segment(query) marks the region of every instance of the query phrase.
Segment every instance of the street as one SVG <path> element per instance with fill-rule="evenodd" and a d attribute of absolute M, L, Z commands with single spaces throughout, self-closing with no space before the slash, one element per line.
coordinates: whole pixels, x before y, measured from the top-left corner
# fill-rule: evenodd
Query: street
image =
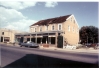
<path fill-rule="evenodd" d="M 7 46 L 3 44 L 0 44 L 0 49 L 1 47 L 0 51 L 1 53 L 0 57 L 1 56 L 0 60 L 1 58 L 1 63 L 0 67 L 7 68 L 34 68 L 32 67 L 37 68 L 67 68 L 65 67 L 70 68 L 98 68 L 98 54 L 96 53 L 74 53 L 68 52 L 52 51 L 44 50 L 36 48 L 32 48 L 20 47 L 11 46 Z"/>

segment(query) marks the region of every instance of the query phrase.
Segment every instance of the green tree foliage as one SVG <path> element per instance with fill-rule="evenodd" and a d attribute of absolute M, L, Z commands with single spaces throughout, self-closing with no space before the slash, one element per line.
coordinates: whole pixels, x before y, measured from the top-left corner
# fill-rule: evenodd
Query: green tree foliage
<path fill-rule="evenodd" d="M 83 26 L 80 30 L 79 32 L 80 36 L 81 43 L 98 43 L 98 31 L 99 29 L 97 27 L 93 26 Z"/>

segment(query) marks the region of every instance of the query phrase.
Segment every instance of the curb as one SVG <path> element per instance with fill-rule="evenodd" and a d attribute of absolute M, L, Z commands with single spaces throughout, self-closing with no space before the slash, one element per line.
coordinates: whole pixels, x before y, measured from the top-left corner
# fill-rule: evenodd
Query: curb
<path fill-rule="evenodd" d="M 72 49 L 74 50 L 70 49 L 62 49 L 54 48 L 50 49 L 52 48 L 46 48 L 42 47 L 39 49 L 51 50 L 55 50 L 65 52 L 65 51 L 74 52 L 78 52 L 91 53 L 99 53 L 98 50 L 94 50 L 88 49 L 90 50 L 86 49 Z"/>

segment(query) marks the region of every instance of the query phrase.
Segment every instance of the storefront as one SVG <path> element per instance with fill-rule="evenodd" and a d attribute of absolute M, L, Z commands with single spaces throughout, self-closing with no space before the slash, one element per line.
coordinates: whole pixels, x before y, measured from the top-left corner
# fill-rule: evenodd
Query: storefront
<path fill-rule="evenodd" d="M 40 44 L 50 44 L 58 46 L 57 45 L 57 36 L 61 34 L 63 32 L 61 31 L 49 31 L 47 32 L 41 32 L 27 33 L 23 33 L 17 34 L 15 35 L 18 42 L 23 42 L 30 41 Z"/>

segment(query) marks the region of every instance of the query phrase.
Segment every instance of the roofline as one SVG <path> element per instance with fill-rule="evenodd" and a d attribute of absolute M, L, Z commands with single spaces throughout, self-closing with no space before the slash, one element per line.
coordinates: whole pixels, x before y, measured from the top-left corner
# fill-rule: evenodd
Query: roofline
<path fill-rule="evenodd" d="M 75 16 L 73 14 L 66 19 L 67 20 L 71 18 L 73 16 L 76 22 L 77 26 L 79 27 L 79 26 L 76 19 L 75 18 Z"/>
<path fill-rule="evenodd" d="M 57 17 L 50 18 L 44 19 L 43 20 L 44 20 L 56 18 L 60 17 L 64 17 L 63 16 L 59 16 Z M 69 14 L 67 15 L 63 15 L 66 16 L 70 15 L 68 18 L 73 14 Z M 32 26 L 36 26 L 34 25 L 35 23 L 33 24 L 29 26 L 31 27 Z M 42 20 L 40 20 L 36 22 L 37 24 L 37 22 L 42 21 Z M 67 20 L 67 19 L 66 18 L 66 20 Z"/>
<path fill-rule="evenodd" d="M 38 34 L 49 33 L 54 33 L 58 32 L 59 33 L 63 33 L 63 31 L 56 30 L 54 31 L 48 31 L 38 32 L 26 33 L 17 33 L 14 35 L 27 35 L 34 34 Z"/>

